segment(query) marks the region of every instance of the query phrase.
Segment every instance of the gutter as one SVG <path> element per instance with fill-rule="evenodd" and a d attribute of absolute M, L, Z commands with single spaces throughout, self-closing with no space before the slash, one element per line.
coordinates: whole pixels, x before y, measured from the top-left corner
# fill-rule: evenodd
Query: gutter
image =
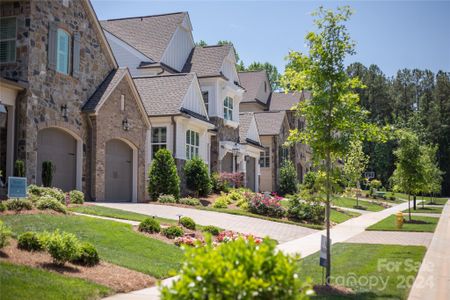
<path fill-rule="evenodd" d="M 172 114 L 171 119 L 171 123 L 173 127 L 173 155 L 175 159 L 176 156 L 176 135 L 177 133 L 176 128 L 176 124 L 174 116 Z"/>

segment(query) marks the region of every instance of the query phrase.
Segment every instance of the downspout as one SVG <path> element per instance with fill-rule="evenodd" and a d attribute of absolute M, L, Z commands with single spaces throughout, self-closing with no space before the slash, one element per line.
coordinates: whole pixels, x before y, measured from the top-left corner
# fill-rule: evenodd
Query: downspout
<path fill-rule="evenodd" d="M 176 128 L 176 124 L 173 114 L 171 117 L 171 123 L 173 127 L 173 156 L 175 159 L 176 155 L 176 133 L 177 135 Z"/>

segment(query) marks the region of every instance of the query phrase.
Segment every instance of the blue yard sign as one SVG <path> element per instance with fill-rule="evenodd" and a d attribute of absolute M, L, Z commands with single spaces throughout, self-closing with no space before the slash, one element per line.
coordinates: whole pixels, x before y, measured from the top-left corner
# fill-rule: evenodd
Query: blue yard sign
<path fill-rule="evenodd" d="M 11 198 L 26 198 L 27 196 L 27 179 L 24 177 L 8 177 L 8 197 Z"/>

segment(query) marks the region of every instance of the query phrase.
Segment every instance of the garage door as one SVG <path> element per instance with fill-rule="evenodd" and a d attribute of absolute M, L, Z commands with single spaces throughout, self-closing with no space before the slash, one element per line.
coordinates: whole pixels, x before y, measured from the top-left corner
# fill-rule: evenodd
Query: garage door
<path fill-rule="evenodd" d="M 105 184 L 105 201 L 112 202 L 131 202 L 132 198 L 132 168 L 133 150 L 125 142 L 118 140 L 111 140 L 106 143 L 106 161 Z"/>
<path fill-rule="evenodd" d="M 76 188 L 76 146 L 77 144 L 76 139 L 66 132 L 60 129 L 54 128 L 49 128 L 38 131 L 37 160 L 37 184 L 42 186 L 42 163 L 45 161 L 51 161 L 54 166 L 54 170 L 52 184 L 53 187 L 57 187 L 65 191 L 69 191 Z"/>

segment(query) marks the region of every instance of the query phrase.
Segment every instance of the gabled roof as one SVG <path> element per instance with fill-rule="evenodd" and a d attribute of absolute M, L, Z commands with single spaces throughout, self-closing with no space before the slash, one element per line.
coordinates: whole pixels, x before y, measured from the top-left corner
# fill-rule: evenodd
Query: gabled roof
<path fill-rule="evenodd" d="M 136 49 L 154 61 L 161 62 L 162 57 L 178 26 L 182 23 L 188 12 L 177 12 L 179 13 L 174 13 L 150 16 L 136 17 L 106 20 L 101 22 L 102 28 Z"/>
<path fill-rule="evenodd" d="M 181 113 L 182 105 L 185 96 L 195 77 L 194 74 L 183 74 L 176 74 L 159 76 L 137 77 L 133 78 L 135 84 L 140 95 L 148 116 L 178 115 Z"/>
<path fill-rule="evenodd" d="M 269 110 L 272 111 L 284 111 L 289 110 L 295 105 L 299 103 L 303 98 L 301 93 L 299 92 L 290 93 L 278 92 L 274 92 L 271 94 Z"/>
<path fill-rule="evenodd" d="M 257 101 L 261 102 L 265 104 L 267 103 L 268 99 L 257 99 L 257 95 L 260 88 L 263 83 L 267 78 L 267 74 L 265 70 L 260 71 L 252 71 L 240 72 L 238 73 L 240 81 L 241 86 L 243 86 L 246 91 L 243 96 L 241 103 L 246 102 L 253 102 Z M 270 85 L 266 88 L 270 89 Z"/>
<path fill-rule="evenodd" d="M 89 112 L 95 111 L 100 103 L 103 103 L 121 80 L 128 69 L 122 68 L 118 68 L 120 69 L 115 69 L 111 71 L 108 75 L 96 90 L 94 93 L 82 107 L 82 111 Z"/>
<path fill-rule="evenodd" d="M 260 145 L 260 143 L 259 136 L 257 136 L 254 138 L 249 137 L 249 131 L 251 130 L 252 124 L 254 121 L 255 123 L 253 126 L 255 126 L 255 132 L 259 131 L 257 129 L 254 114 L 253 112 L 243 112 L 245 113 L 240 113 L 239 118 L 239 136 L 240 142 L 241 144 L 245 144 L 248 142 L 255 144 Z M 257 133 L 255 134 L 260 135 Z"/>
<path fill-rule="evenodd" d="M 280 111 L 278 112 L 255 112 L 254 114 L 258 129 L 260 135 L 280 135 L 284 120 L 286 116 L 286 111 Z"/>
<path fill-rule="evenodd" d="M 203 47 L 197 46 L 193 48 L 183 68 L 182 72 L 187 73 L 193 72 L 197 74 L 198 77 L 204 77 L 223 76 L 221 70 L 223 63 L 225 59 L 229 54 L 232 49 L 232 45 L 226 44 L 222 45 L 207 46 Z"/>

